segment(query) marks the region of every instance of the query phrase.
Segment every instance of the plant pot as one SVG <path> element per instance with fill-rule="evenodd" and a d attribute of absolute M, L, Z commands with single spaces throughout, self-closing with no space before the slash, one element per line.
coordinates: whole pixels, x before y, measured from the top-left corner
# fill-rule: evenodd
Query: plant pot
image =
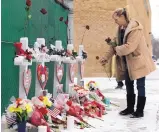
<path fill-rule="evenodd" d="M 22 122 L 18 124 L 18 132 L 26 132 L 26 122 Z"/>

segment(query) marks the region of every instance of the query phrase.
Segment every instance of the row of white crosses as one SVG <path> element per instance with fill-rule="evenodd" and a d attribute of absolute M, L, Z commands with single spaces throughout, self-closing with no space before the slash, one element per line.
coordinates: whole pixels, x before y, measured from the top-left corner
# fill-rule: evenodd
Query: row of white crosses
<path fill-rule="evenodd" d="M 68 57 L 61 57 L 57 55 L 53 55 L 49 56 L 49 55 L 45 53 L 39 52 L 39 47 L 41 47 L 41 45 L 45 45 L 45 39 L 43 38 L 37 38 L 37 39 L 34 45 L 34 50 L 29 48 L 28 45 L 28 38 L 26 37 L 22 38 L 21 37 L 20 41 L 22 44 L 23 51 L 24 50 L 28 49 L 32 52 L 35 59 L 28 62 L 23 56 L 19 56 L 19 57 L 14 59 L 14 64 L 19 66 L 20 67 L 19 74 L 19 97 L 22 98 L 27 98 L 27 94 L 26 94 L 28 91 L 30 86 L 31 76 L 31 72 L 32 71 L 28 70 L 28 66 L 32 65 L 32 61 L 35 61 L 36 63 L 36 73 L 32 73 L 32 74 L 36 74 L 35 94 L 35 96 L 37 96 L 41 95 L 44 89 L 42 89 L 38 79 L 37 70 L 39 64 L 40 64 L 44 67 L 45 67 L 45 63 L 48 62 L 53 61 L 54 69 L 54 73 L 48 73 L 54 75 L 53 78 L 53 97 L 56 97 L 57 93 L 60 88 L 63 89 L 63 84 L 61 84 L 61 81 L 63 74 L 64 71 L 63 66 L 61 62 L 65 63 L 66 65 L 66 90 L 65 92 L 71 94 L 73 85 L 74 85 L 74 80 L 75 70 L 74 72 L 75 65 L 73 64 L 78 63 L 78 77 L 77 75 L 78 84 L 81 85 L 81 82 L 83 78 L 84 67 L 83 64 L 84 61 L 82 55 L 82 51 L 84 50 L 82 45 L 79 46 L 79 56 L 75 59 L 77 60 L 72 60 Z M 59 50 L 63 49 L 62 44 L 63 43 L 59 40 L 55 42 L 55 46 L 57 50 Z M 73 44 L 68 44 L 66 49 L 72 51 L 73 49 Z M 46 79 L 46 76 L 44 75 L 41 76 L 41 80 L 43 83 Z M 53 45 L 50 46 L 54 47 Z M 24 73 L 25 71 L 25 75 Z"/>

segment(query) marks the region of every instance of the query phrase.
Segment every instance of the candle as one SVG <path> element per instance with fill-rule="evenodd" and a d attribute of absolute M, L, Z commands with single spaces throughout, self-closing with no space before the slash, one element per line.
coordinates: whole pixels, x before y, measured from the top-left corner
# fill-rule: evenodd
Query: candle
<path fill-rule="evenodd" d="M 67 119 L 67 130 L 73 130 L 74 128 L 74 117 L 72 116 L 68 116 Z"/>
<path fill-rule="evenodd" d="M 47 126 L 38 126 L 38 132 L 47 132 Z"/>
<path fill-rule="evenodd" d="M 63 49 L 62 48 L 62 41 L 59 40 L 55 42 L 55 47 L 59 50 Z"/>
<path fill-rule="evenodd" d="M 84 50 L 84 46 L 83 45 L 79 45 L 79 56 L 82 56 L 82 51 Z"/>

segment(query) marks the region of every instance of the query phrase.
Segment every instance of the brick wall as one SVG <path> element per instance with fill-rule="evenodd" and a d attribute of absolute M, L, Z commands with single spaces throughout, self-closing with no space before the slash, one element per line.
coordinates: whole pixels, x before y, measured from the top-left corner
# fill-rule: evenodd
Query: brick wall
<path fill-rule="evenodd" d="M 151 34 L 149 34 L 151 31 L 151 11 L 150 7 L 149 0 L 127 0 L 127 2 L 130 6 L 131 4 L 131 7 L 132 17 L 140 21 L 142 24 L 144 28 L 144 32 L 147 43 L 150 49 L 150 52 L 152 52 L 151 36 Z M 145 4 L 146 4 L 147 4 L 148 9 L 148 13 L 145 6 Z"/>

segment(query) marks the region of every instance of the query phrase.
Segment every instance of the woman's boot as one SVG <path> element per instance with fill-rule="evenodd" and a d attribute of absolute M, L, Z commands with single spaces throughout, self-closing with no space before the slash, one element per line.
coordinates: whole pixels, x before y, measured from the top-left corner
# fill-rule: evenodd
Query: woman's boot
<path fill-rule="evenodd" d="M 144 116 L 144 109 L 146 101 L 146 97 L 142 96 L 138 96 L 138 99 L 136 112 L 133 113 L 131 117 L 132 118 L 139 118 Z"/>
<path fill-rule="evenodd" d="M 121 115 L 128 115 L 134 113 L 135 97 L 135 94 L 130 95 L 132 94 L 127 94 L 127 108 L 119 113 Z"/>

